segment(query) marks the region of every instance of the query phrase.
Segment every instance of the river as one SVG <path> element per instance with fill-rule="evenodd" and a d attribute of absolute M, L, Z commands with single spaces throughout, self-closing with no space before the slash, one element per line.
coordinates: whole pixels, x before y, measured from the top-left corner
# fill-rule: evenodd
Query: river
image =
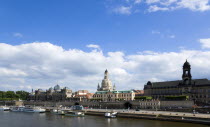
<path fill-rule="evenodd" d="M 187 123 L 173 122 L 164 121 L 150 120 L 139 119 L 125 118 L 115 118 L 111 119 L 109 118 L 105 118 L 102 116 L 93 116 L 77 117 L 69 117 L 65 116 L 55 115 L 51 113 L 40 113 L 42 114 L 37 113 L 33 113 L 15 112 L 11 112 L 1 111 L 0 114 L 0 127 L 210 127 L 206 125 L 196 124 Z"/>

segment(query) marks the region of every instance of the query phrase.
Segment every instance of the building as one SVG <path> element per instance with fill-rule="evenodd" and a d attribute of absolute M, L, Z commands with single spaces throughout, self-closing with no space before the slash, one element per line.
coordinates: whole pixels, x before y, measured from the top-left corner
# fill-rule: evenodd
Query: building
<path fill-rule="evenodd" d="M 135 94 L 133 90 L 121 91 L 117 91 L 116 89 L 116 85 L 112 86 L 112 83 L 110 79 L 108 78 L 109 74 L 107 70 L 105 70 L 104 76 L 104 80 L 103 78 L 101 85 L 98 84 L 97 91 L 93 96 L 92 100 L 98 101 L 109 102 L 124 100 L 134 100 Z"/>
<path fill-rule="evenodd" d="M 32 89 L 32 93 L 29 96 L 29 100 L 42 101 L 59 101 L 66 100 L 72 97 L 72 90 L 66 87 L 62 88 L 58 85 L 56 85 L 53 89 L 52 87 L 45 91 L 41 89 L 35 90 L 35 91 L 34 93 Z"/>
<path fill-rule="evenodd" d="M 135 97 L 142 96 L 144 96 L 144 90 L 133 90 L 135 94 Z"/>
<path fill-rule="evenodd" d="M 104 77 L 103 81 L 102 79 L 101 87 L 98 83 L 98 86 L 97 91 L 112 91 L 116 89 L 116 86 L 114 86 L 116 85 L 112 86 L 112 82 L 110 81 L 108 75 L 109 77 L 108 70 L 105 70 Z"/>
<path fill-rule="evenodd" d="M 139 105 L 138 108 L 143 109 L 160 109 L 160 101 L 158 100 L 147 100 L 143 101 L 139 101 Z"/>
<path fill-rule="evenodd" d="M 82 98 L 87 99 L 87 100 L 92 98 L 93 94 L 94 93 L 89 93 L 89 91 L 87 90 L 79 90 L 75 92 L 73 96 L 74 97 L 78 97 Z"/>
<path fill-rule="evenodd" d="M 210 104 L 210 81 L 207 79 L 192 79 L 191 70 L 191 66 L 187 59 L 183 66 L 183 69 L 182 80 L 173 81 L 159 82 L 154 82 L 148 81 L 144 87 L 144 92 L 145 96 L 150 96 L 154 99 L 166 100 L 169 99 L 179 99 L 192 100 L 196 102 L 198 104 Z"/>

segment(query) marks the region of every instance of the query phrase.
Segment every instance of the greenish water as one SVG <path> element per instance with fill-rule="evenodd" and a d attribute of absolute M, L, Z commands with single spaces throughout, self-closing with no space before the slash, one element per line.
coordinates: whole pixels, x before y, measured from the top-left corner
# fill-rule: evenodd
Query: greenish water
<path fill-rule="evenodd" d="M 52 113 L 40 113 L 42 114 L 37 113 L 33 113 L 15 112 L 0 112 L 0 127 L 210 127 L 206 125 L 196 124 L 187 123 L 171 122 L 164 121 L 148 120 L 139 119 L 125 118 L 112 118 L 114 119 L 105 118 L 102 116 L 95 116 L 75 117 L 69 117 L 51 114 Z"/>

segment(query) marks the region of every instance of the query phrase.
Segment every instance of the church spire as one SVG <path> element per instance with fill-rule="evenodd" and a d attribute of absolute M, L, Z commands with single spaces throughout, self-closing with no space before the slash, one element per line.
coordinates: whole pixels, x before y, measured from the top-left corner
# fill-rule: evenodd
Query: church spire
<path fill-rule="evenodd" d="M 106 68 L 104 75 L 104 79 L 108 79 L 108 70 Z"/>
<path fill-rule="evenodd" d="M 115 92 L 116 88 L 116 85 L 114 84 L 113 89 Z"/>
<path fill-rule="evenodd" d="M 98 85 L 97 90 L 100 91 L 100 86 L 98 82 Z"/>
<path fill-rule="evenodd" d="M 191 83 L 191 77 L 192 79 L 191 72 L 191 67 L 190 63 L 186 60 L 186 61 L 183 66 L 183 75 L 182 76 L 183 84 L 190 85 Z"/>

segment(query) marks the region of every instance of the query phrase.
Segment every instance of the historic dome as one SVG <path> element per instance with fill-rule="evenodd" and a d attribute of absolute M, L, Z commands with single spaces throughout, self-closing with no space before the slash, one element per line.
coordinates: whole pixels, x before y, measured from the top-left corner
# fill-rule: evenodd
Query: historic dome
<path fill-rule="evenodd" d="M 51 91 L 54 89 L 51 87 L 48 89 Z"/>
<path fill-rule="evenodd" d="M 57 84 L 54 88 L 55 91 L 57 91 L 61 90 L 60 86 L 58 85 Z"/>
<path fill-rule="evenodd" d="M 109 79 L 108 76 L 109 74 L 107 69 L 106 68 L 104 75 L 104 79 L 102 80 L 101 87 L 98 83 L 98 89 L 96 90 L 101 91 L 112 91 L 113 90 L 112 83 Z"/>

